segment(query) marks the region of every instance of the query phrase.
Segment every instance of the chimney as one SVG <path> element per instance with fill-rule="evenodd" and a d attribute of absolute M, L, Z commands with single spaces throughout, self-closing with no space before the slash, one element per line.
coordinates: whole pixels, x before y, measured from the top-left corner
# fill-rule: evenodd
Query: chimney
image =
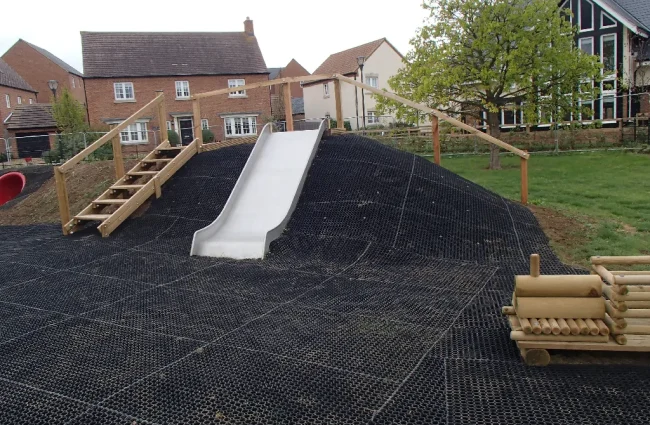
<path fill-rule="evenodd" d="M 244 22 L 244 31 L 247 35 L 254 36 L 254 29 L 253 22 L 248 16 Z"/>

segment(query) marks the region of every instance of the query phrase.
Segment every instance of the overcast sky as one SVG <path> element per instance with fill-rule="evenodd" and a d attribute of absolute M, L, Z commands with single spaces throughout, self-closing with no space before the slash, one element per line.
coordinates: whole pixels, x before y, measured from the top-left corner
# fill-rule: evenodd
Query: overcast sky
<path fill-rule="evenodd" d="M 404 55 L 409 48 L 408 42 L 425 17 L 420 0 L 377 0 L 373 1 L 333 0 L 315 2 L 292 0 L 193 0 L 173 1 L 113 0 L 109 2 L 70 0 L 3 1 L 1 14 L 12 19 L 3 19 L 0 28 L 0 53 L 4 53 L 20 38 L 46 49 L 82 72 L 80 31 L 243 31 L 243 22 L 248 15 L 254 21 L 255 33 L 268 67 L 282 67 L 294 58 L 312 73 L 330 54 L 380 38 L 385 37 Z"/>

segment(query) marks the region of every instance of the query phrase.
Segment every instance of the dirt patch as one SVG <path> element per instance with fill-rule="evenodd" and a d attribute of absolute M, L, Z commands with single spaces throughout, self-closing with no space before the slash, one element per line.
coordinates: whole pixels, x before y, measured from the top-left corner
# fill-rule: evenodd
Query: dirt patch
<path fill-rule="evenodd" d="M 588 243 L 591 230 L 585 223 L 584 219 L 578 220 L 577 218 L 568 216 L 554 209 L 533 205 L 528 208 L 533 212 L 545 233 L 549 239 L 552 247 L 561 260 L 565 263 L 575 265 L 584 266 L 584 259 L 575 257 L 574 253 L 578 251 L 583 246 Z"/>
<path fill-rule="evenodd" d="M 71 214 L 76 214 L 84 208 L 111 185 L 116 180 L 112 161 L 100 161 L 89 163 L 81 164 L 76 167 L 66 177 Z M 56 223 L 60 222 L 59 210 L 54 180 L 50 178 L 37 190 L 9 208 L 0 210 L 0 225 L 25 225 L 43 223 Z M 138 162 L 134 160 L 125 162 L 125 168 L 129 169 Z"/>

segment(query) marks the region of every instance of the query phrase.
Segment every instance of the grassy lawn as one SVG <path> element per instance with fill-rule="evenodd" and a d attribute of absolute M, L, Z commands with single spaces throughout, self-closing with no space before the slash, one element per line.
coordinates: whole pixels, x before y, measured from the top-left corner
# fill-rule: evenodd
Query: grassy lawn
<path fill-rule="evenodd" d="M 650 156 L 624 152 L 577 153 L 556 155 L 532 155 L 529 164 L 529 198 L 531 206 L 552 242 L 553 248 L 565 262 L 586 265 L 590 255 L 646 255 L 650 253 Z M 520 201 L 519 158 L 509 157 L 502 158 L 503 170 L 491 171 L 487 169 L 488 160 L 487 156 L 442 157 L 443 166 L 470 180 L 513 200 Z"/>

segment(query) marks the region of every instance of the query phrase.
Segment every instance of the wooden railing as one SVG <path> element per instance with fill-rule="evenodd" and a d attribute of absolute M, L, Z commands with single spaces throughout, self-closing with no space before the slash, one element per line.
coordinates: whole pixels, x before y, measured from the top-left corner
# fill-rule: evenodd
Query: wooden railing
<path fill-rule="evenodd" d="M 125 173 L 120 134 L 123 130 L 140 118 L 151 109 L 157 108 L 157 114 L 161 123 L 161 129 L 164 129 L 166 113 L 164 99 L 164 95 L 161 91 L 153 100 L 144 106 L 124 121 L 111 129 L 109 132 L 61 165 L 54 168 L 54 174 L 62 226 L 64 234 L 68 234 L 71 218 L 70 207 L 66 182 L 66 174 L 70 172 L 75 166 L 108 142 L 112 140 L 113 154 L 113 159 L 116 178 L 119 179 L 123 177 Z M 167 139 L 163 135 L 161 143 Z"/>

